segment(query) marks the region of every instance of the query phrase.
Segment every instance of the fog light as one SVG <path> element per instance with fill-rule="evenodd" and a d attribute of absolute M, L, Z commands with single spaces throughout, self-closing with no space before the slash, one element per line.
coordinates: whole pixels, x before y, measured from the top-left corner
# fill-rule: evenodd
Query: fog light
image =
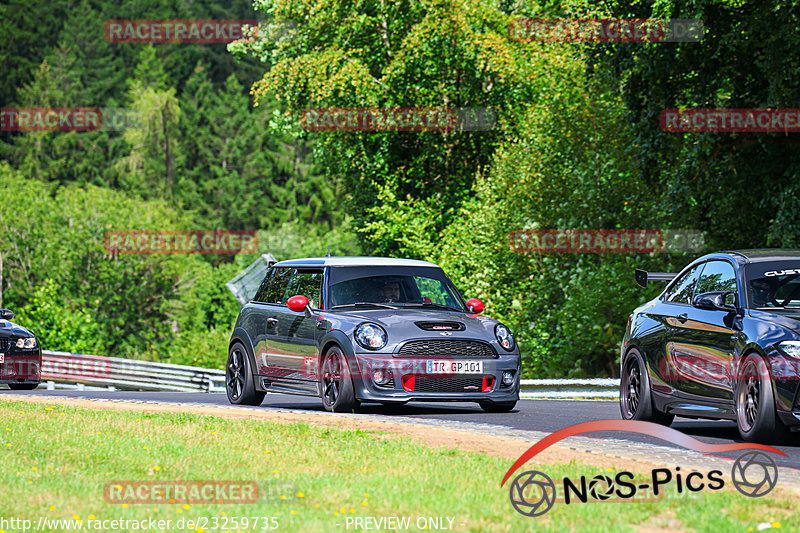
<path fill-rule="evenodd" d="M 508 386 L 512 385 L 514 379 L 514 375 L 513 372 L 509 371 L 504 371 L 502 375 L 502 382 L 504 386 Z"/>
<path fill-rule="evenodd" d="M 375 384 L 380 385 L 385 385 L 389 383 L 392 379 L 392 375 L 390 371 L 382 369 L 375 369 L 372 374 L 372 378 Z"/>

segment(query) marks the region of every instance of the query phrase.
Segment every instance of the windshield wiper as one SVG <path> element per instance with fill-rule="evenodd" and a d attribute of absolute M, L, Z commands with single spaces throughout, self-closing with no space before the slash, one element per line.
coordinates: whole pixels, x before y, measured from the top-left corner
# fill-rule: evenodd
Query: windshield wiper
<path fill-rule="evenodd" d="M 422 303 L 412 303 L 404 304 L 404 306 L 415 307 L 432 307 L 441 309 L 450 310 L 463 313 L 464 310 L 441 304 L 424 302 Z"/>
<path fill-rule="evenodd" d="M 345 308 L 350 307 L 377 307 L 390 309 L 394 309 L 394 310 L 398 309 L 397 307 L 381 303 L 367 302 L 355 302 L 355 303 L 332 306 L 331 309 Z"/>

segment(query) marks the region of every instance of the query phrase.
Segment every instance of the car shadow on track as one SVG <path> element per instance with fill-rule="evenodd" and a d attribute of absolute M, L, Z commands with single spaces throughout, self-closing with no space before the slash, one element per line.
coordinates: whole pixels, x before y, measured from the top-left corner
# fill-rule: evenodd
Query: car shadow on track
<path fill-rule="evenodd" d="M 676 420 L 670 427 L 688 435 L 696 437 L 706 437 L 715 438 L 738 441 L 741 440 L 736 423 L 725 421 L 714 421 Z"/>
<path fill-rule="evenodd" d="M 716 439 L 741 443 L 745 442 L 739 434 L 736 423 L 731 421 L 712 421 L 676 420 L 671 426 L 672 428 L 694 437 L 701 437 L 711 439 Z M 779 449 L 783 447 L 794 448 L 800 448 L 800 433 L 791 433 L 789 439 L 776 443 L 771 444 Z"/>
<path fill-rule="evenodd" d="M 449 405 L 411 404 L 392 406 L 375 403 L 362 403 L 354 412 L 358 414 L 369 414 L 389 416 L 449 415 L 456 415 L 485 414 L 477 404 L 465 404 L 457 406 Z M 261 407 L 299 410 L 317 412 L 325 412 L 321 404 L 316 405 L 305 403 L 301 404 L 295 403 L 270 403 L 267 399 Z"/>

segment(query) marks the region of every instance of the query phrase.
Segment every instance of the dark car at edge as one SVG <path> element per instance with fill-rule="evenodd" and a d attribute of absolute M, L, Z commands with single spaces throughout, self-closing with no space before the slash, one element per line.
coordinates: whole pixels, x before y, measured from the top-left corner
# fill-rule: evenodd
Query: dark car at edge
<path fill-rule="evenodd" d="M 0 384 L 6 384 L 13 390 L 32 390 L 39 385 L 41 378 L 41 367 L 42 359 L 41 348 L 35 335 L 27 329 L 10 321 L 14 318 L 14 313 L 7 309 L 0 309 Z"/>
<path fill-rule="evenodd" d="M 653 421 L 669 425 L 675 416 L 735 420 L 741 437 L 749 441 L 778 441 L 793 437 L 791 433 L 800 429 L 800 250 L 746 250 L 711 254 L 698 258 L 677 274 L 653 273 L 637 270 L 635 279 L 644 287 L 650 279 L 670 282 L 659 296 L 635 310 L 629 319 L 622 345 L 620 373 L 620 409 L 623 418 Z"/>

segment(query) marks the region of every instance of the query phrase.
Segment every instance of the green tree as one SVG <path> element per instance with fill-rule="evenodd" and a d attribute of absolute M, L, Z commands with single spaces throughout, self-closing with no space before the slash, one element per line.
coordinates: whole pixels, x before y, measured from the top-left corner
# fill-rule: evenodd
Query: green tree
<path fill-rule="evenodd" d="M 166 76 L 160 61 L 156 56 L 153 46 L 148 46 L 141 51 L 134 78 L 129 83 L 128 97 L 135 124 L 124 131 L 123 136 L 130 147 L 130 153 L 119 162 L 118 168 L 123 174 L 121 180 L 124 187 L 147 198 L 160 197 L 173 201 L 176 174 L 180 171 L 177 167 L 182 156 L 179 143 L 179 132 L 180 108 L 175 88 L 167 88 Z"/>
<path fill-rule="evenodd" d="M 474 178 L 486 170 L 498 141 L 514 130 L 515 120 L 536 95 L 537 73 L 548 65 L 549 55 L 515 41 L 509 35 L 510 11 L 486 3 L 456 0 L 390 3 L 375 1 L 349 6 L 325 2 L 299 3 L 281 0 L 260 2 L 257 8 L 268 16 L 273 30 L 250 40 L 228 45 L 238 57 L 254 56 L 267 64 L 268 72 L 254 87 L 256 102 L 269 102 L 272 94 L 284 107 L 290 122 L 297 123 L 301 109 L 312 107 L 402 107 L 491 108 L 500 118 L 493 131 L 429 132 L 341 132 L 316 134 L 315 155 L 328 174 L 342 182 L 347 207 L 354 212 L 356 228 L 392 227 L 384 237 L 376 238 L 365 228 L 362 240 L 369 251 L 385 254 L 399 254 L 399 242 L 419 241 L 406 249 L 426 250 L 453 219 L 458 208 L 469 195 Z M 380 205 L 391 195 L 416 217 L 430 217 L 425 234 L 392 222 Z M 274 41 L 276 31 L 284 35 Z M 437 207 L 428 214 L 428 205 Z"/>
<path fill-rule="evenodd" d="M 664 191 L 656 210 L 665 219 L 706 232 L 712 248 L 796 246 L 800 243 L 800 229 L 794 213 L 800 164 L 797 133 L 680 133 L 661 131 L 658 114 L 665 108 L 797 108 L 800 76 L 800 35 L 795 28 L 800 11 L 798 3 L 767 0 L 750 2 L 704 1 L 685 3 L 642 2 L 634 5 L 620 1 L 606 4 L 614 16 L 700 19 L 706 31 L 701 42 L 657 43 L 635 46 L 597 45 L 591 50 L 599 71 L 615 74 L 614 87 L 623 96 L 631 131 L 635 131 L 636 176 L 642 186 Z"/>

